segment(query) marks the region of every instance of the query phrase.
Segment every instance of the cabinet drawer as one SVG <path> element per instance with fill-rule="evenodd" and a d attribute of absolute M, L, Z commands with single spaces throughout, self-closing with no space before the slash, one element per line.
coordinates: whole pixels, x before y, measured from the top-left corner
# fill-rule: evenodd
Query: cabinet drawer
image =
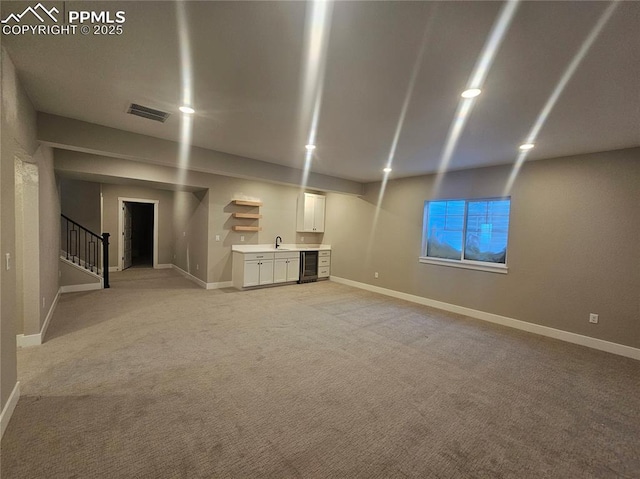
<path fill-rule="evenodd" d="M 274 253 L 275 257 L 275 259 L 292 259 L 299 258 L 301 254 L 297 251 L 282 251 L 280 252 L 276 252 Z"/>
<path fill-rule="evenodd" d="M 266 260 L 270 259 L 273 260 L 274 258 L 274 253 L 248 253 L 244 254 L 244 261 L 257 260 L 261 260 L 265 259 Z"/>
<path fill-rule="evenodd" d="M 329 277 L 330 273 L 330 268 L 328 267 L 320 267 L 318 270 L 318 277 L 320 278 L 325 277 Z"/>
<path fill-rule="evenodd" d="M 328 257 L 330 256 L 331 252 L 330 250 L 322 250 L 320 251 L 319 252 L 319 257 Z"/>
<path fill-rule="evenodd" d="M 320 258 L 319 259 L 319 268 L 328 267 L 330 266 L 330 258 L 326 257 L 322 257 Z"/>

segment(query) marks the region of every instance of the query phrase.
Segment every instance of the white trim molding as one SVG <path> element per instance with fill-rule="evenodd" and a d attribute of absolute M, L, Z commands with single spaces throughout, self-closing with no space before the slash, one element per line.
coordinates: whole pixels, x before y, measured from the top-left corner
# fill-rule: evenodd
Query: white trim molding
<path fill-rule="evenodd" d="M 207 283 L 182 269 L 175 264 L 171 264 L 170 267 L 178 272 L 186 278 L 190 280 L 198 285 L 202 288 L 207 290 L 211 290 L 232 287 L 234 282 L 230 281 L 218 282 Z"/>
<path fill-rule="evenodd" d="M 37 334 L 33 334 L 29 335 L 20 334 L 16 335 L 16 346 L 19 348 L 38 346 L 42 344 L 42 337 L 41 332 Z"/>
<path fill-rule="evenodd" d="M 120 267 L 117 266 L 113 267 L 115 266 L 110 266 L 109 268 L 109 272 L 118 272 L 120 271 Z"/>
<path fill-rule="evenodd" d="M 505 264 L 497 263 L 490 263 L 474 262 L 467 260 L 463 261 L 429 257 L 419 257 L 419 262 L 425 264 L 430 264 L 451 267 L 496 273 L 507 274 L 509 270 Z"/>
<path fill-rule="evenodd" d="M 18 348 L 41 345 L 44 341 L 44 338 L 54 312 L 62 292 L 61 289 L 59 289 L 51 305 L 43 323 L 40 332 L 37 334 L 30 335 L 18 334 L 16 337 L 16 343 Z"/>
<path fill-rule="evenodd" d="M 182 275 L 193 282 L 197 284 L 204 289 L 208 289 L 207 287 L 207 283 L 200 279 L 185 271 L 179 267 L 174 264 L 172 264 L 172 269 L 176 270 Z"/>
<path fill-rule="evenodd" d="M 60 293 L 67 293 L 89 291 L 98 290 L 103 289 L 103 285 L 102 280 L 97 283 L 91 283 L 72 285 L 60 286 Z"/>
<path fill-rule="evenodd" d="M 54 312 L 59 300 L 61 292 L 59 289 L 51 305 L 40 332 L 41 336 L 41 342 L 44 342 L 44 338 L 45 336 Z"/>
<path fill-rule="evenodd" d="M 173 265 L 171 264 L 158 264 L 153 268 L 156 269 L 171 269 Z"/>
<path fill-rule="evenodd" d="M 640 360 L 640 349 L 591 337 L 498 315 L 427 298 L 367 284 L 331 275 L 331 281 L 412 302 L 467 316 L 489 322 L 572 343 L 630 358 Z"/>
<path fill-rule="evenodd" d="M 15 385 L 10 396 L 9 397 L 5 406 L 0 414 L 0 439 L 1 439 L 9 423 L 16 406 L 20 397 L 20 382 L 18 381 Z"/>
<path fill-rule="evenodd" d="M 206 285 L 206 289 L 209 290 L 219 289 L 232 287 L 234 282 L 230 281 L 226 281 L 224 282 L 219 282 L 207 283 Z"/>

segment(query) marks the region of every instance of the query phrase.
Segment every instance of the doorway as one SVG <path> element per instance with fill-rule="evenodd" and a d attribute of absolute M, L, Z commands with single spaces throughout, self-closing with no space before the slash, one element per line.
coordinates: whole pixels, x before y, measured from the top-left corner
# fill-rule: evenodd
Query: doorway
<path fill-rule="evenodd" d="M 154 204 L 142 203 L 126 202 L 125 204 L 131 209 L 131 237 L 130 260 L 130 267 L 153 267 L 153 216 Z"/>
<path fill-rule="evenodd" d="M 149 200 L 129 198 L 119 198 L 119 214 L 120 218 L 119 225 L 119 269 L 124 270 L 130 268 L 157 268 L 158 246 L 158 200 Z"/>

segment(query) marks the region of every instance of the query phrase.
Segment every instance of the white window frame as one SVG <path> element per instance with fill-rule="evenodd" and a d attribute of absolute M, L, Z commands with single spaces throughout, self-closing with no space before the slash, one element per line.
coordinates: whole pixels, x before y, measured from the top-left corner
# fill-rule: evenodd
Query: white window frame
<path fill-rule="evenodd" d="M 505 197 L 467 198 L 438 199 L 428 200 L 424 201 L 423 214 L 422 243 L 421 256 L 419 256 L 419 263 L 436 265 L 505 274 L 509 273 L 507 264 L 508 258 L 509 234 L 509 230 L 507 232 L 507 241 L 505 255 L 505 263 L 495 263 L 471 260 L 464 259 L 467 231 L 468 207 L 468 202 L 495 201 L 501 201 L 508 200 L 511 204 L 511 196 Z M 446 201 L 465 201 L 465 207 L 463 223 L 461 257 L 460 259 L 451 259 L 431 257 L 426 256 L 426 250 L 428 239 L 427 225 L 428 217 L 428 204 L 434 202 L 444 202 Z M 511 208 L 509 214 L 509 229 L 511 226 Z"/>

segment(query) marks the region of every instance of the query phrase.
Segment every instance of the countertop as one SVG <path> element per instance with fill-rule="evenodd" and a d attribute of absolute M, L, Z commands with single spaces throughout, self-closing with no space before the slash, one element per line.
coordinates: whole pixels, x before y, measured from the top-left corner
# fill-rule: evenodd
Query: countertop
<path fill-rule="evenodd" d="M 284 251 L 316 251 L 331 250 L 331 246 L 324 244 L 317 245 L 317 244 L 302 245 L 298 244 L 281 244 L 277 250 L 274 244 L 259 244 L 257 245 L 232 245 L 232 251 L 242 253 L 262 253 Z"/>

